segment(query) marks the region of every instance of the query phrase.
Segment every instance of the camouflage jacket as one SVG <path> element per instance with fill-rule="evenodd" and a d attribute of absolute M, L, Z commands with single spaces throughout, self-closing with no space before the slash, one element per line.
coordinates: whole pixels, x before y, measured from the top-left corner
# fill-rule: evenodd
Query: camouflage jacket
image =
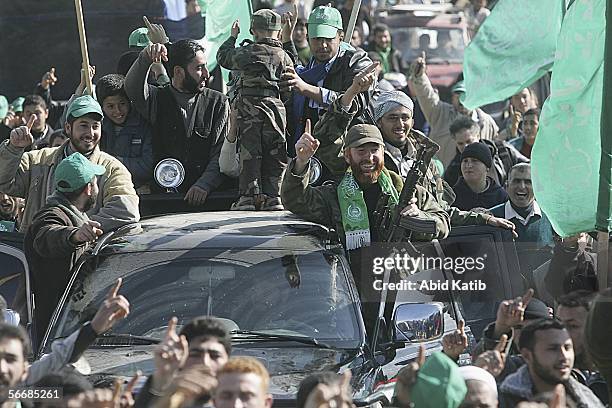
<path fill-rule="evenodd" d="M 264 39 L 235 49 L 236 38 L 231 37 L 222 44 L 217 53 L 217 62 L 224 68 L 231 70 L 236 70 L 240 72 L 239 89 L 255 97 L 260 91 L 262 97 L 267 96 L 263 91 L 271 91 L 280 95 L 278 83 L 287 67 L 293 67 L 293 61 L 284 49 L 280 41 L 273 39 Z"/>
<path fill-rule="evenodd" d="M 284 175 L 281 190 L 281 198 L 285 208 L 309 221 L 315 222 L 336 230 L 344 245 L 345 237 L 337 191 L 338 182 L 328 182 L 321 186 L 314 187 L 309 185 L 309 167 L 305 168 L 303 174 L 294 174 L 295 158 L 290 163 Z M 448 236 L 450 229 L 450 221 L 448 213 L 442 209 L 433 196 L 420 186 L 417 186 L 417 205 L 423 215 L 436 222 L 436 233 L 432 235 L 426 234 L 413 234 L 413 239 L 417 241 L 428 241 L 432 239 L 442 239 Z M 403 180 L 399 175 L 386 169 L 382 169 L 391 177 L 398 192 L 403 188 Z M 381 194 L 377 207 L 382 205 L 384 198 Z"/>
<path fill-rule="evenodd" d="M 314 127 L 313 136 L 320 141 L 320 146 L 315 156 L 332 172 L 334 178 L 340 178 L 344 173 L 347 167 L 343 155 L 343 149 L 344 139 L 353 118 L 359 109 L 355 100 L 349 109 L 343 107 L 338 98 Z M 428 192 L 434 196 L 440 206 L 450 214 L 452 225 L 458 226 L 467 225 L 484 225 L 490 216 L 468 211 L 463 211 L 451 206 L 455 198 L 453 190 L 442 178 L 435 165 L 431 162 L 426 175 L 426 180 L 421 184 Z M 397 148 L 386 142 L 385 147 L 385 167 L 405 177 L 410 166 L 409 162 L 416 152 L 414 147 L 407 149 L 408 153 L 404 154 Z M 428 145 L 436 143 L 419 131 L 412 129 L 409 135 L 410 146 L 414 146 L 414 141 Z"/>

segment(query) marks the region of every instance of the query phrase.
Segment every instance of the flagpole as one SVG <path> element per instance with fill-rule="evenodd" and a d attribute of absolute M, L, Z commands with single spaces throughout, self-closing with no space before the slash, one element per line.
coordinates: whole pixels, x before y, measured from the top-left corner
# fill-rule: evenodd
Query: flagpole
<path fill-rule="evenodd" d="M 81 0 L 75 0 L 75 7 L 77 19 L 77 23 L 79 35 L 82 60 L 82 69 L 83 69 L 86 87 L 86 91 L 89 95 L 93 95 L 93 88 L 92 79 L 90 75 L 89 68 L 89 60 L 87 44 L 83 14 Z"/>
<path fill-rule="evenodd" d="M 356 23 L 359 12 L 361 6 L 362 0 L 355 0 L 353 6 L 349 20 L 347 28 L 343 41 L 346 43 L 350 44 L 352 36 Z"/>
<path fill-rule="evenodd" d="M 606 289 L 611 281 L 612 276 L 608 276 L 611 272 L 608 267 L 610 262 L 609 255 L 610 257 L 609 248 L 609 235 L 607 232 L 603 232 L 599 231 L 597 234 L 597 272 L 599 287 L 600 291 Z"/>

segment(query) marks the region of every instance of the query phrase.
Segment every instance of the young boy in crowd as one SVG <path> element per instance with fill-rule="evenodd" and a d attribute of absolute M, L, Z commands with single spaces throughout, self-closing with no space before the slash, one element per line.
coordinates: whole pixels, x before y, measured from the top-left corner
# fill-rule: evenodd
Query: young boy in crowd
<path fill-rule="evenodd" d="M 103 109 L 104 115 L 100 145 L 102 150 L 116 157 L 130 171 L 136 189 L 152 180 L 153 168 L 152 135 L 149 123 L 139 115 L 137 111 L 131 107 L 131 103 L 124 89 L 124 76 L 117 74 L 108 74 L 98 80 L 96 88 L 97 99 Z"/>
<path fill-rule="evenodd" d="M 281 16 L 272 10 L 264 9 L 253 13 L 250 32 L 255 37 L 255 42 L 235 49 L 236 38 L 240 32 L 239 22 L 235 21 L 232 27 L 231 36 L 220 48 L 217 54 L 217 61 L 222 67 L 240 72 L 238 96 L 231 107 L 236 111 L 236 125 L 239 138 L 240 171 L 239 180 L 239 200 L 231 206 L 233 210 L 283 210 L 280 198 L 280 187 L 281 179 L 287 160 L 285 132 L 286 126 L 286 110 L 281 98 L 279 82 L 284 71 L 289 67 L 293 67 L 293 62 L 289 55 L 284 51 L 278 38 L 281 27 Z"/>

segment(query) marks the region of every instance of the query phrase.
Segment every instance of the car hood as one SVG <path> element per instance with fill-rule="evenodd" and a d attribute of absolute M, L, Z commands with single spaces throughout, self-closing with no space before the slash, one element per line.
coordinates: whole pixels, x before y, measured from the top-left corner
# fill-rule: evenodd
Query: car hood
<path fill-rule="evenodd" d="M 240 344 L 233 345 L 232 356 L 249 356 L 258 359 L 267 369 L 271 376 L 270 391 L 276 399 L 294 399 L 302 379 L 312 373 L 325 370 L 337 371 L 343 366 L 360 366 L 363 360 L 360 350 L 342 350 L 315 348 L 306 346 L 292 347 L 247 347 Z M 127 381 L 140 369 L 144 375 L 150 375 L 154 370 L 153 354 L 155 346 L 132 346 L 128 348 L 106 348 L 88 349 L 75 365 L 79 371 L 89 376 L 94 383 L 112 378 L 121 378 Z M 353 380 L 358 384 L 362 384 L 361 374 L 353 372 Z M 354 387 L 356 393 L 361 394 L 360 390 L 362 386 Z"/>

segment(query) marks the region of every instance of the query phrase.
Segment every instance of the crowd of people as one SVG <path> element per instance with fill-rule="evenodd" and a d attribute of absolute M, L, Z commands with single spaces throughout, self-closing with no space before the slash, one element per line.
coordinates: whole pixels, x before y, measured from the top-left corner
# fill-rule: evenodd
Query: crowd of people
<path fill-rule="evenodd" d="M 400 208 L 401 217 L 427 224 L 429 229 L 410 234 L 413 241 L 444 240 L 455 226 L 484 225 L 506 229 L 514 239 L 527 291 L 522 297 L 501 301 L 495 321 L 475 337 L 482 339 L 472 351 L 473 365 L 458 366 L 459 357 L 469 349 L 464 322 L 442 339 L 443 351 L 420 357 L 398 372 L 392 404 L 403 407 L 602 407 L 608 404 L 609 354 L 603 346 L 609 329 L 602 322 L 610 306 L 610 292 L 599 294 L 593 239 L 586 232 L 572 237 L 559 238 L 533 194 L 530 159 L 539 124 L 540 100 L 535 90 L 527 87 L 509 99 L 504 118 L 496 120 L 482 109 L 468 110 L 459 99 L 467 91 L 460 77 L 453 83 L 450 101 L 443 101 L 428 77 L 426 55 L 407 62 L 393 44 L 390 27 L 376 22 L 366 3 L 360 11 L 354 32 L 345 32 L 353 1 L 348 0 L 333 6 L 305 1 L 286 0 L 280 4 L 260 4 L 247 27 L 236 20 L 216 56 L 219 66 L 232 71 L 228 94 L 213 89 L 203 46 L 193 39 L 170 40 L 163 26 L 147 21 L 129 37 L 130 51 L 118 57 L 117 72 L 95 78 L 95 67 L 84 73 L 69 101 L 55 101 L 51 93 L 61 74 L 51 67 L 31 93 L 10 102 L 0 95 L 0 229 L 22 231 L 36 300 L 35 328 L 45 330 L 77 260 L 102 234 L 140 221 L 139 196 L 164 190 L 154 182 L 154 165 L 168 157 L 182 162 L 185 180 L 177 189 L 194 212 L 202 209 L 213 191 L 238 190 L 231 211 L 290 211 L 305 219 L 333 228 L 344 246 L 356 281 L 362 276 L 362 249 L 386 236 L 379 218 L 382 207 Z M 30 345 L 25 329 L 8 322 L 0 323 L 0 397 L 3 407 L 27 406 L 28 402 L 9 399 L 9 390 L 27 386 L 63 388 L 62 400 L 36 402 L 35 406 L 110 407 L 272 406 L 269 372 L 256 358 L 232 357 L 232 337 L 222 320 L 205 315 L 182 326 L 177 334 L 177 319 L 172 319 L 155 353 L 155 371 L 143 382 L 138 375 L 126 385 L 116 383 L 114 389 L 97 389 L 72 367 L 88 346 L 130 312 L 129 300 L 120 295 L 120 279 L 109 293 L 94 318 L 68 337 L 54 342 L 51 354 L 29 363 Z M 352 407 L 350 370 L 343 373 L 321 372 L 303 379 L 296 397 L 298 407 Z M 462 2 L 472 37 L 489 13 L 486 0 Z M 422 174 L 408 203 L 399 202 L 404 185 L 418 166 Z M 379 306 L 362 303 L 366 331 L 371 335 Z M 177 18 L 195 15 L 196 1 L 188 1 Z M 254 40 L 235 45 L 240 31 L 248 29 Z M 313 180 L 315 159 L 321 164 L 323 182 Z M 95 91 L 87 89 L 87 76 L 94 77 Z M 395 81 L 393 74 L 403 74 L 407 82 Z"/>

